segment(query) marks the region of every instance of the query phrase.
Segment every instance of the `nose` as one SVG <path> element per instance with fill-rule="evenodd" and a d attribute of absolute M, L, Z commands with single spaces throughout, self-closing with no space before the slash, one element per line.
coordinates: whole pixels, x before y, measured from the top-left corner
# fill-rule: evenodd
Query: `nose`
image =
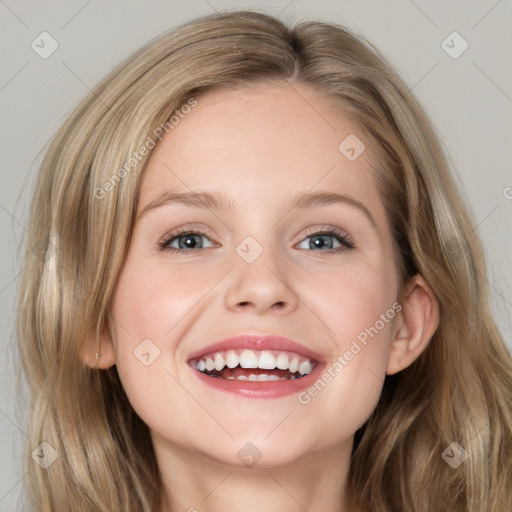
<path fill-rule="evenodd" d="M 229 274 L 230 283 L 225 297 L 226 307 L 233 311 L 251 311 L 256 314 L 261 315 L 271 312 L 278 312 L 284 315 L 295 310 L 300 302 L 291 282 L 292 276 L 290 266 L 285 271 L 285 262 L 274 253 L 265 248 L 261 254 L 252 262 L 245 261 L 238 253 L 234 257 L 234 268 Z"/>

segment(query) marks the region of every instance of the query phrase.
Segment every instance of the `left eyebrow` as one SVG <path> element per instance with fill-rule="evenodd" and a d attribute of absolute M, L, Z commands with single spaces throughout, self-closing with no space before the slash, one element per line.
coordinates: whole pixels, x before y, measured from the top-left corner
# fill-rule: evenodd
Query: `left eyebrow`
<path fill-rule="evenodd" d="M 211 209 L 233 209 L 235 202 L 231 200 L 226 200 L 222 194 L 215 192 L 201 191 L 182 193 L 177 193 L 168 190 L 149 203 L 143 208 L 137 217 L 138 220 L 149 211 L 164 205 L 176 203 L 196 208 Z M 376 230 L 377 228 L 375 220 L 366 206 L 359 201 L 345 194 L 325 191 L 320 191 L 312 193 L 299 193 L 289 199 L 290 204 L 290 208 L 296 208 L 300 209 L 315 208 L 338 203 L 346 204 L 354 207 L 360 210 L 368 219 Z"/>
<path fill-rule="evenodd" d="M 360 210 L 368 219 L 376 230 L 378 225 L 368 209 L 364 204 L 348 195 L 325 191 L 320 191 L 313 193 L 300 193 L 291 198 L 292 207 L 302 209 L 320 207 L 338 203 L 347 204 Z"/>

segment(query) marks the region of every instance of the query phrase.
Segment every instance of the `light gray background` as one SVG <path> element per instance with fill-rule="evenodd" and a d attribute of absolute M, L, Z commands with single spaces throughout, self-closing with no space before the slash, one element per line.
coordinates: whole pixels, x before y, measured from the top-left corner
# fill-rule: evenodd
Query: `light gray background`
<path fill-rule="evenodd" d="M 124 58 L 154 37 L 193 17 L 224 9 L 253 8 L 276 14 L 286 21 L 314 18 L 343 24 L 370 39 L 392 62 L 429 113 L 452 158 L 454 171 L 472 211 L 487 254 L 493 305 L 498 324 L 508 346 L 512 349 L 512 268 L 510 226 L 512 215 L 512 156 L 512 63 L 510 59 L 512 15 L 511 2 L 506 0 L 456 1 L 397 0 L 379 1 L 294 0 L 250 2 L 219 0 L 164 1 L 82 0 L 48 2 L 0 0 L 1 42 L 0 94 L 2 151 L 1 156 L 0 219 L 1 240 L 0 247 L 0 346 L 3 356 L 0 360 L 0 512 L 15 510 L 22 486 L 21 447 L 25 438 L 22 411 L 15 408 L 15 369 L 14 307 L 18 281 L 21 273 L 19 245 L 24 236 L 31 185 L 47 141 L 84 94 Z M 43 31 L 48 31 L 60 46 L 48 59 L 42 59 L 31 47 L 31 43 Z M 441 44 L 455 30 L 470 44 L 466 51 L 455 60 L 442 49 Z"/>

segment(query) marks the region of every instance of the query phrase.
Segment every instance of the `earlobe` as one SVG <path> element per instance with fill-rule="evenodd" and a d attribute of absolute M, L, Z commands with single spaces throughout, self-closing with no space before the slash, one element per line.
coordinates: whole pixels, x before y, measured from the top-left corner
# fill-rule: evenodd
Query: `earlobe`
<path fill-rule="evenodd" d="M 411 365 L 427 347 L 439 324 L 439 307 L 438 302 L 430 287 L 418 273 L 407 282 L 407 288 L 402 301 L 401 324 L 390 344 L 388 362 L 386 373 L 390 375 L 397 373 Z"/>
<path fill-rule="evenodd" d="M 85 365 L 92 369 L 107 369 L 111 367 L 116 363 L 115 356 L 115 352 L 111 337 L 108 333 L 104 333 L 97 340 L 92 336 L 87 339 L 81 351 L 81 358 Z"/>

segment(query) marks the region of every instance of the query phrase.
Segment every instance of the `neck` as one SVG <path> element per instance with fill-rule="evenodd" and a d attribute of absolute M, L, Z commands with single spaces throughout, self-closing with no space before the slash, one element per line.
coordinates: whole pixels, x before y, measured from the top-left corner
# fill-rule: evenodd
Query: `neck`
<path fill-rule="evenodd" d="M 285 464 L 248 467 L 231 465 L 214 460 L 204 455 L 174 446 L 159 446 L 156 452 L 166 498 L 166 504 L 161 512 L 185 511 L 190 512 L 217 512 L 221 510 L 235 510 L 239 512 L 254 512 L 264 510 L 268 512 L 303 512 L 307 510 L 314 510 L 318 512 L 349 512 L 344 503 L 345 488 L 353 439 L 344 445 L 321 453 L 312 452 L 300 458 Z"/>

